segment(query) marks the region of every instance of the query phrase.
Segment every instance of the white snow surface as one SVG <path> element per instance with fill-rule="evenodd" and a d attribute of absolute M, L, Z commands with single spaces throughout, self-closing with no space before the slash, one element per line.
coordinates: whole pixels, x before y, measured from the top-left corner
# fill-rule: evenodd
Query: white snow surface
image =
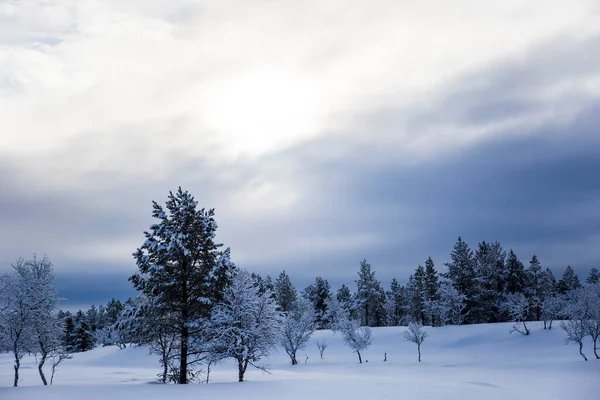
<path fill-rule="evenodd" d="M 43 387 L 32 357 L 26 357 L 22 363 L 20 388 L 11 388 L 13 369 L 10 354 L 0 354 L 0 400 L 63 399 L 200 399 L 346 399 L 476 399 L 480 400 L 511 399 L 566 399 L 571 400 L 600 399 L 600 361 L 594 357 L 590 340 L 584 350 L 590 361 L 586 362 L 579 356 L 577 346 L 564 345 L 564 334 L 557 325 L 550 331 L 542 329 L 539 323 L 532 323 L 532 335 L 509 334 L 511 323 L 428 328 L 429 334 L 422 347 L 422 362 L 418 364 L 416 345 L 403 340 L 403 327 L 373 328 L 373 345 L 362 353 L 365 363 L 359 365 L 357 356 L 344 346 L 341 336 L 326 330 L 315 332 L 306 349 L 298 354 L 299 365 L 291 366 L 283 348 L 269 358 L 270 374 L 248 368 L 245 383 L 237 383 L 237 369 L 231 361 L 212 368 L 210 384 L 164 385 L 156 383 L 156 375 L 160 370 L 157 357 L 148 355 L 147 347 L 133 347 L 120 350 L 112 346 L 77 354 L 58 368 L 53 387 Z M 316 344 L 316 340 L 327 340 L 328 346 L 321 361 Z M 382 361 L 387 352 L 387 362 Z"/>

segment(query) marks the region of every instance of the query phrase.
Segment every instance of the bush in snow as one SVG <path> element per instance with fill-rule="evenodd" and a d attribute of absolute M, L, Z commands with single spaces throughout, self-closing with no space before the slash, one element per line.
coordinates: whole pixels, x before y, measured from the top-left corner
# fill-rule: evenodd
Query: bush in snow
<path fill-rule="evenodd" d="M 297 364 L 296 354 L 298 350 L 304 349 L 316 327 L 315 322 L 315 312 L 312 303 L 308 300 L 301 297 L 296 300 L 293 304 L 290 311 L 283 318 L 281 343 L 291 360 L 292 366 Z"/>
<path fill-rule="evenodd" d="M 277 309 L 277 305 L 270 292 L 260 293 L 248 271 L 240 270 L 233 278 L 231 286 L 224 291 L 224 300 L 215 306 L 212 313 L 210 326 L 208 330 L 211 338 L 211 352 L 214 358 L 234 358 L 238 364 L 238 374 L 239 382 L 243 382 L 247 366 L 251 365 L 266 372 L 266 365 L 257 363 L 264 357 L 269 355 L 280 341 L 281 335 L 281 316 Z"/>
<path fill-rule="evenodd" d="M 419 323 L 412 322 L 408 326 L 408 327 L 404 332 L 404 337 L 406 341 L 412 342 L 417 345 L 418 353 L 418 361 L 421 362 L 421 345 L 425 339 L 428 335 L 428 334 L 424 327 Z"/>

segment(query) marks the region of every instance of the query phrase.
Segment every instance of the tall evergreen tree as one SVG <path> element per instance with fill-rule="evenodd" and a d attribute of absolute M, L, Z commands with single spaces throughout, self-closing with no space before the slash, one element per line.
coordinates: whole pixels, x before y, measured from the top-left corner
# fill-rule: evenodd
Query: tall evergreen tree
<path fill-rule="evenodd" d="M 178 359 L 179 367 L 177 382 L 183 384 L 188 383 L 188 368 L 194 360 L 188 359 L 191 339 L 201 333 L 202 322 L 210 316 L 212 305 L 221 300 L 225 289 L 230 284 L 235 266 L 230 260 L 230 249 L 220 251 L 221 244 L 215 242 L 217 224 L 214 218 L 214 210 L 198 209 L 198 204 L 192 195 L 180 188 L 175 194 L 170 191 L 166 204 L 166 210 L 154 201 L 152 216 L 157 219 L 158 223 L 151 225 L 149 232 L 144 233 L 146 240 L 133 255 L 140 271 L 129 278 L 134 287 L 150 298 L 153 305 L 157 308 L 156 315 L 165 320 L 179 343 Z"/>
<path fill-rule="evenodd" d="M 295 301 L 296 301 L 297 295 L 296 290 L 291 281 L 288 275 L 284 269 L 280 274 L 276 280 L 274 285 L 275 289 L 275 298 L 280 310 L 284 312 L 287 312 L 291 310 Z"/>
<path fill-rule="evenodd" d="M 541 320 L 542 306 L 544 299 L 541 283 L 543 278 L 543 271 L 540 263 L 536 255 L 534 255 L 530 261 L 530 265 L 526 272 L 526 286 L 525 293 L 531 300 L 532 310 L 536 321 Z"/>
<path fill-rule="evenodd" d="M 376 326 L 379 321 L 377 321 L 377 311 L 381 304 L 381 294 L 380 285 L 375 276 L 375 272 L 371 270 L 371 266 L 366 260 L 360 261 L 360 269 L 358 273 L 359 278 L 355 281 L 357 285 L 356 302 L 356 307 L 360 317 L 362 325 L 372 326 Z"/>
<path fill-rule="evenodd" d="M 478 288 L 475 269 L 475 261 L 473 253 L 466 242 L 459 236 L 457 241 L 451 254 L 451 262 L 445 264 L 448 269 L 447 273 L 443 274 L 444 277 L 450 280 L 451 285 L 462 295 L 466 297 L 466 305 L 462 311 L 464 318 L 464 322 L 470 323 L 473 321 L 469 315 L 474 308 L 476 301 L 476 296 Z"/>
<path fill-rule="evenodd" d="M 502 320 L 500 311 L 503 301 L 503 294 L 505 290 L 507 274 L 505 261 L 506 257 L 506 253 L 499 242 L 489 243 L 483 241 L 479 245 L 475 255 L 477 281 L 478 287 L 476 303 L 472 312 L 473 320 L 477 322 L 498 322 Z"/>
<path fill-rule="evenodd" d="M 387 294 L 388 302 L 389 305 L 388 310 L 388 317 L 389 325 L 393 326 L 397 326 L 401 324 L 404 318 L 405 312 L 405 288 L 399 284 L 395 277 L 393 278 L 390 285 L 390 289 Z"/>
<path fill-rule="evenodd" d="M 441 321 L 436 320 L 436 313 L 434 312 L 435 304 L 439 299 L 439 292 L 440 284 L 437 272 L 433 261 L 430 256 L 425 262 L 425 299 L 428 317 L 430 323 L 434 326 L 441 324 Z"/>
<path fill-rule="evenodd" d="M 349 288 L 344 283 L 338 290 L 336 294 L 336 298 L 339 303 L 341 307 L 351 318 L 355 318 L 355 312 L 354 305 L 351 292 Z"/>
<path fill-rule="evenodd" d="M 407 313 L 412 321 L 409 322 L 415 322 L 423 325 L 425 322 L 427 309 L 425 295 L 426 295 L 425 284 L 425 270 L 420 264 L 416 269 L 414 275 L 410 276 L 406 286 L 406 290 L 407 302 L 406 301 Z"/>
<path fill-rule="evenodd" d="M 511 249 L 509 252 L 506 262 L 506 265 L 508 274 L 506 282 L 506 292 L 511 294 L 518 293 L 522 293 L 524 290 L 526 285 L 525 272 L 523 263 L 519 260 L 515 252 Z"/>
<path fill-rule="evenodd" d="M 587 278 L 586 279 L 586 283 L 591 284 L 596 284 L 600 282 L 600 274 L 597 268 L 592 268 Z"/>
<path fill-rule="evenodd" d="M 314 283 L 306 287 L 304 291 L 304 297 L 308 299 L 312 305 L 315 317 L 315 322 L 317 329 L 324 329 L 328 323 L 327 314 L 327 305 L 331 297 L 330 283 L 321 277 L 317 277 Z"/>
<path fill-rule="evenodd" d="M 582 287 L 579 278 L 572 268 L 571 266 L 567 266 L 562 276 L 557 285 L 558 292 L 562 294 L 566 294 L 568 292 Z"/>

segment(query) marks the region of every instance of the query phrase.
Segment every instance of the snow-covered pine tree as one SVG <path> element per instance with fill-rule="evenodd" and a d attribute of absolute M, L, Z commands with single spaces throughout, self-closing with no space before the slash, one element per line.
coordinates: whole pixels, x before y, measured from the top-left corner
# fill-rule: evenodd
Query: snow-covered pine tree
<path fill-rule="evenodd" d="M 586 283 L 590 284 L 591 285 L 600 283 L 600 274 L 597 268 L 592 268 L 587 278 L 586 279 Z"/>
<path fill-rule="evenodd" d="M 359 278 L 355 281 L 357 285 L 357 290 L 355 297 L 356 310 L 361 321 L 361 325 L 376 326 L 383 324 L 383 321 L 380 309 L 382 305 L 381 287 L 375 276 L 375 272 L 371 270 L 371 265 L 364 259 L 360 264 L 360 269 L 358 273 Z"/>
<path fill-rule="evenodd" d="M 352 294 L 349 288 L 344 283 L 338 290 L 336 294 L 336 298 L 342 308 L 351 316 L 355 316 L 356 312 Z"/>
<path fill-rule="evenodd" d="M 280 310 L 284 312 L 291 310 L 293 304 L 296 300 L 297 296 L 296 290 L 291 281 L 288 275 L 284 269 L 277 278 L 274 285 L 275 293 L 275 297 L 276 301 L 279 306 Z"/>
<path fill-rule="evenodd" d="M 567 294 L 569 291 L 577 289 L 582 286 L 580 282 L 579 278 L 572 268 L 571 266 L 567 266 L 561 278 L 557 284 L 557 289 L 560 294 Z"/>
<path fill-rule="evenodd" d="M 401 324 L 404 319 L 405 313 L 405 288 L 399 284 L 395 277 L 393 278 L 390 285 L 390 289 L 387 293 L 388 317 L 388 324 L 391 326 L 397 326 Z"/>
<path fill-rule="evenodd" d="M 531 259 L 529 268 L 526 271 L 526 283 L 524 292 L 531 302 L 533 318 L 537 321 L 541 320 L 542 308 L 542 303 L 544 299 L 544 296 L 541 283 L 543 278 L 544 272 L 536 255 L 534 254 Z"/>
<path fill-rule="evenodd" d="M 433 261 L 430 256 L 425 262 L 425 281 L 424 285 L 425 293 L 425 304 L 427 311 L 427 317 L 432 326 L 438 326 L 442 324 L 437 318 L 434 308 L 435 303 L 439 298 L 439 290 L 440 284 L 437 272 Z"/>
<path fill-rule="evenodd" d="M 506 281 L 506 292 L 510 294 L 519 293 L 523 293 L 526 285 L 526 281 L 524 265 L 518 258 L 515 252 L 511 249 L 508 254 L 506 261 L 506 266 L 508 274 Z"/>
<path fill-rule="evenodd" d="M 86 315 L 82 310 L 78 310 L 73 319 L 74 324 L 73 339 L 73 352 L 84 352 L 93 349 L 95 345 L 95 336 L 93 331 L 90 325 L 87 320 Z"/>
<path fill-rule="evenodd" d="M 303 292 L 303 296 L 309 300 L 314 310 L 315 321 L 317 329 L 325 329 L 328 323 L 327 318 L 327 304 L 331 296 L 330 283 L 321 277 L 317 277 L 314 283 L 307 286 Z"/>
<path fill-rule="evenodd" d="M 213 308 L 208 334 L 212 339 L 210 348 L 214 358 L 233 358 L 237 361 L 239 382 L 243 382 L 246 369 L 250 365 L 266 371 L 266 366 L 259 363 L 262 358 L 269 355 L 275 348 L 276 344 L 280 342 L 282 317 L 277 309 L 277 305 L 268 292 L 261 295 L 248 272 L 240 269 L 233 278 L 231 285 L 224 290 L 224 299 Z"/>
<path fill-rule="evenodd" d="M 451 262 L 445 264 L 449 270 L 443 276 L 449 280 L 452 285 L 458 292 L 464 296 L 465 300 L 465 306 L 461 320 L 468 323 L 472 322 L 470 315 L 471 311 L 475 306 L 477 296 L 478 284 L 475 269 L 475 262 L 473 253 L 466 242 L 459 236 L 457 241 L 451 254 Z"/>
<path fill-rule="evenodd" d="M 152 216 L 160 221 L 151 226 L 149 232 L 144 232 L 146 240 L 134 254 L 139 272 L 129 278 L 135 289 L 149 297 L 162 319 L 168 319 L 172 334 L 176 336 L 179 347 L 177 356 L 179 363 L 177 383 L 183 384 L 188 383 L 188 368 L 195 360 L 188 359 L 190 339 L 201 332 L 203 323 L 210 315 L 213 304 L 221 300 L 224 289 L 229 285 L 234 266 L 230 259 L 229 248 L 223 251 L 219 250 L 222 245 L 215 242 L 217 226 L 214 216 L 214 210 L 198 209 L 198 204 L 192 195 L 180 188 L 175 194 L 170 191 L 165 209 L 154 201 Z"/>
<path fill-rule="evenodd" d="M 293 305 L 291 310 L 286 313 L 283 318 L 281 337 L 281 343 L 284 349 L 290 358 L 292 365 L 298 364 L 296 356 L 297 351 L 304 349 L 316 328 L 315 317 L 315 312 L 313 304 L 307 299 L 303 297 L 299 297 Z"/>
<path fill-rule="evenodd" d="M 479 289 L 476 301 L 473 320 L 479 322 L 497 322 L 505 320 L 500 311 L 504 300 L 503 296 L 505 289 L 507 274 L 505 261 L 506 259 L 506 253 L 499 242 L 490 243 L 483 241 L 479 245 L 475 255 L 476 273 Z"/>
<path fill-rule="evenodd" d="M 407 283 L 405 292 L 406 298 L 406 313 L 408 322 L 418 322 L 422 324 L 424 323 L 427 310 L 425 295 L 425 272 L 422 266 L 420 264 L 416 269 L 414 275 L 410 275 Z"/>

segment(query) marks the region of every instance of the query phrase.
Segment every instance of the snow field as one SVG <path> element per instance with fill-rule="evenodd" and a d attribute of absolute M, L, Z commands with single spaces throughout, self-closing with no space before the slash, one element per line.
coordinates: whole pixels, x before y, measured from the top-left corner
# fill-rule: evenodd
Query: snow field
<path fill-rule="evenodd" d="M 564 332 L 556 325 L 551 331 L 543 330 L 540 323 L 531 323 L 532 335 L 526 336 L 509 332 L 511 323 L 428 328 L 429 334 L 422 347 L 422 363 L 418 363 L 416 345 L 403 341 L 403 327 L 373 328 L 373 345 L 363 352 L 364 364 L 358 364 L 358 357 L 344 346 L 341 335 L 326 331 L 316 331 L 305 350 L 298 353 L 298 365 L 292 366 L 282 348 L 267 360 L 271 374 L 249 369 L 244 383 L 237 383 L 237 368 L 230 360 L 212 368 L 209 384 L 171 385 L 156 384 L 156 375 L 160 370 L 156 356 L 149 356 L 147 347 L 134 347 L 121 350 L 112 346 L 77 354 L 58 368 L 53 387 L 42 387 L 33 358 L 24 358 L 21 370 L 21 387 L 12 389 L 12 360 L 9 354 L 0 354 L 0 400 L 36 399 L 163 399 L 167 398 L 188 399 L 208 398 L 213 399 L 360 399 L 498 399 L 591 400 L 600 398 L 600 360 L 595 360 L 589 339 L 584 350 L 591 361 L 585 362 L 579 355 L 576 346 L 564 344 Z M 316 344 L 316 340 L 327 340 L 328 346 L 321 361 Z M 388 362 L 382 361 L 386 352 Z"/>

